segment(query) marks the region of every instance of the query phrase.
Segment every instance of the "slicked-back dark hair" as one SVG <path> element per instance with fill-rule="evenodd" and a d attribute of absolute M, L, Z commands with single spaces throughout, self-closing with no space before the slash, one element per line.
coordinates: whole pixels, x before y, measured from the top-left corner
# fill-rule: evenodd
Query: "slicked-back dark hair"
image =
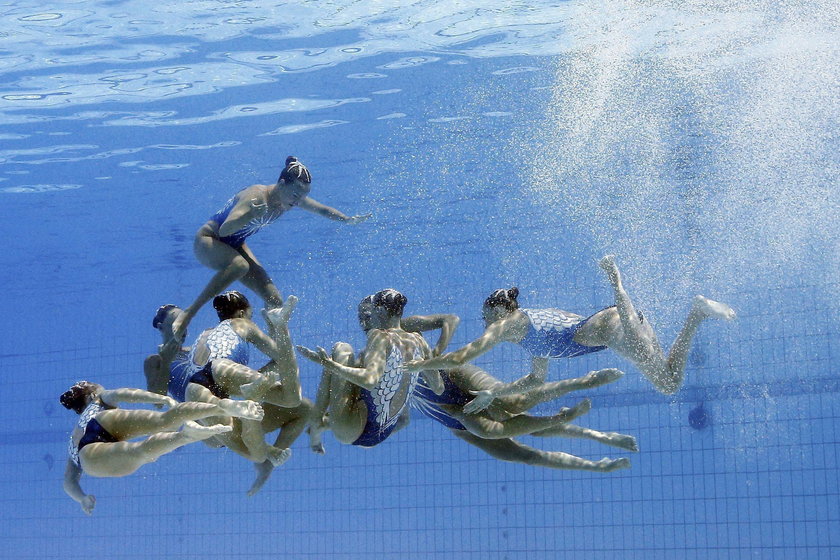
<path fill-rule="evenodd" d="M 290 182 L 293 180 L 298 180 L 307 183 L 312 183 L 312 178 L 310 172 L 295 156 L 287 156 L 284 169 L 281 172 L 278 181 Z"/>
<path fill-rule="evenodd" d="M 407 298 L 402 294 L 396 290 L 392 289 L 385 289 L 373 294 L 371 302 L 376 306 L 383 307 L 393 316 L 401 317 L 405 306 L 407 302 Z"/>
<path fill-rule="evenodd" d="M 153 328 L 159 329 L 161 325 L 166 318 L 166 316 L 170 310 L 176 308 L 177 306 L 173 304 L 166 304 L 159 307 L 153 319 L 152 324 Z"/>
<path fill-rule="evenodd" d="M 213 306 L 216 311 L 220 321 L 232 318 L 240 311 L 249 308 L 250 304 L 246 296 L 240 292 L 233 290 L 222 293 L 216 296 L 213 301 Z"/>
<path fill-rule="evenodd" d="M 66 391 L 60 397 L 60 403 L 66 408 L 74 411 L 78 414 L 82 413 L 86 406 L 86 397 L 94 388 L 94 384 L 87 381 L 79 381 Z"/>
<path fill-rule="evenodd" d="M 506 310 L 511 311 L 515 310 L 519 308 L 518 298 L 519 292 L 518 287 L 512 287 L 508 289 L 500 289 L 496 290 L 485 300 L 484 305 L 490 307 L 504 306 Z"/>

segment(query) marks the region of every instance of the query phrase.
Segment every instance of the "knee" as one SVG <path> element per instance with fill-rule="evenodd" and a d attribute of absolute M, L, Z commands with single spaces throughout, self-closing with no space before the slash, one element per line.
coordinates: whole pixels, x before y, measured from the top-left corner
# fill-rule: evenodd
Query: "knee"
<path fill-rule="evenodd" d="M 235 257 L 226 268 L 230 273 L 238 278 L 240 278 L 248 274 L 250 269 L 250 266 L 246 259 L 242 257 Z"/>

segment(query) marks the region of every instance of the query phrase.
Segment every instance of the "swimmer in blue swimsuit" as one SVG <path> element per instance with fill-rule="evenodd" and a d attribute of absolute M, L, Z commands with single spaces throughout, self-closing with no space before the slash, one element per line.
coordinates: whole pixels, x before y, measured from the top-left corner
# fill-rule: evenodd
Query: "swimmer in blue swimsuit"
<path fill-rule="evenodd" d="M 271 185 L 253 185 L 237 193 L 197 231 L 194 243 L 194 252 L 200 263 L 216 271 L 215 275 L 193 303 L 186 308 L 173 326 L 176 339 L 183 340 L 188 325 L 200 308 L 235 281 L 240 280 L 263 299 L 268 309 L 279 308 L 283 302 L 281 295 L 268 274 L 256 258 L 246 242 L 247 238 L 278 219 L 287 211 L 297 207 L 329 219 L 349 224 L 357 224 L 366 220 L 371 214 L 348 216 L 338 210 L 322 204 L 308 196 L 311 188 L 311 175 L 305 166 L 294 156 L 289 156 L 277 182 Z"/>
<path fill-rule="evenodd" d="M 215 297 L 212 303 L 221 323 L 202 332 L 188 352 L 181 347 L 174 335 L 172 326 L 184 312 L 171 304 L 159 309 L 160 322 L 157 317 L 153 323 L 161 332 L 165 342 L 158 353 L 167 355 L 173 361 L 168 371 L 162 371 L 157 363 L 152 370 L 149 387 L 158 390 L 163 389 L 163 379 L 167 381 L 169 393 L 176 399 L 185 399 L 188 386 L 197 384 L 204 386 L 221 399 L 232 395 L 239 396 L 258 402 L 266 402 L 283 407 L 294 408 L 301 404 L 301 389 L 296 358 L 287 329 L 287 323 L 298 299 L 290 295 L 286 305 L 263 313 L 273 337 L 263 332 L 252 320 L 253 310 L 247 298 L 241 292 L 229 291 Z M 259 370 L 249 367 L 252 345 L 272 360 Z"/>
<path fill-rule="evenodd" d="M 518 289 L 498 290 L 489 296 L 484 304 L 483 313 L 486 329 L 481 337 L 461 349 L 433 359 L 409 364 L 409 369 L 448 368 L 463 364 L 486 352 L 501 342 L 513 342 L 521 345 L 532 354 L 532 369 L 530 374 L 512 383 L 487 391 L 481 391 L 473 402 L 464 407 L 465 412 L 474 412 L 488 406 L 494 398 L 519 393 L 539 385 L 545 380 L 549 359 L 576 356 L 609 348 L 636 365 L 661 393 L 672 394 L 683 385 L 686 361 L 692 338 L 700 324 L 707 318 L 734 319 L 736 314 L 729 306 L 698 295 L 682 329 L 671 348 L 670 354 L 666 357 L 648 321 L 636 311 L 622 284 L 619 271 L 612 256 L 605 256 L 600 263 L 614 291 L 615 305 L 587 317 L 555 309 L 519 309 Z"/>
<path fill-rule="evenodd" d="M 159 457 L 192 442 L 204 440 L 231 430 L 230 426 L 222 425 L 202 426 L 194 421 L 225 414 L 218 406 L 207 403 L 178 403 L 169 397 L 137 389 L 106 390 L 96 383 L 80 381 L 63 394 L 60 399 L 62 405 L 80 415 L 69 442 L 69 455 L 64 480 L 64 491 L 79 504 L 85 513 L 91 514 L 96 502 L 95 497 L 84 492 L 79 484 L 82 473 L 98 477 L 120 477 L 129 475 L 145 464 L 156 461 Z M 119 402 L 132 403 L 146 403 L 169 407 L 167 411 L 129 410 L 117 408 Z M 141 437 L 147 437 L 140 441 L 127 441 Z"/>
<path fill-rule="evenodd" d="M 252 495 L 261 487 L 273 470 L 291 457 L 290 445 L 301 433 L 309 416 L 312 403 L 301 397 L 297 363 L 289 340 L 269 340 L 251 320 L 251 308 L 246 297 L 238 292 L 228 292 L 213 299 L 221 324 L 203 332 L 191 349 L 173 343 L 172 324 L 182 311 L 174 305 L 161 306 L 151 324 L 161 333 L 163 341 L 158 353 L 148 357 L 144 365 L 149 390 L 163 394 L 167 392 L 178 401 L 210 402 L 229 410 L 230 419 L 217 419 L 234 427 L 233 431 L 214 440 L 255 463 L 257 478 L 248 495 Z M 298 299 L 290 295 L 284 307 L 266 314 L 267 321 L 284 327 Z M 252 343 L 277 359 L 269 362 L 258 371 L 247 367 Z M 231 400 L 229 395 L 243 395 L 243 385 L 250 397 L 261 401 L 262 408 L 250 400 Z M 265 443 L 265 434 L 280 429 L 273 445 Z"/>
<path fill-rule="evenodd" d="M 450 429 L 452 434 L 500 460 L 557 469 L 570 469 L 609 472 L 630 466 L 629 460 L 604 458 L 598 461 L 585 460 L 566 453 L 545 451 L 525 445 L 506 435 L 516 433 L 508 427 L 513 418 L 520 417 L 533 406 L 559 397 L 573 391 L 591 388 L 615 381 L 623 375 L 619 370 L 609 369 L 592 372 L 580 378 L 548 383 L 525 393 L 497 399 L 487 410 L 467 415 L 462 408 L 471 401 L 475 392 L 492 388 L 503 384 L 476 366 L 466 365 L 440 372 L 445 388 L 441 395 L 431 391 L 421 377 L 411 401 L 412 407 Z M 602 432 L 567 423 L 572 419 L 589 411 L 589 404 L 587 400 L 572 408 L 561 411 L 567 421 L 556 424 L 549 428 L 526 432 L 537 437 L 558 437 L 585 438 L 630 451 L 638 451 L 635 437 L 613 432 Z M 415 316 L 404 319 L 402 325 L 407 331 L 420 332 L 437 329 L 443 324 L 458 325 L 457 317 L 450 315 L 433 315 L 428 317 Z M 373 326 L 367 319 L 365 311 L 360 304 L 360 322 L 364 330 Z M 451 326 L 450 333 L 440 335 L 447 343 L 455 326 Z M 445 349 L 446 344 L 440 341 L 435 351 Z"/>
<path fill-rule="evenodd" d="M 483 410 L 475 414 L 464 414 L 463 405 L 471 401 L 477 387 L 492 386 L 498 382 L 475 366 L 464 365 L 441 374 L 446 388 L 442 396 L 436 396 L 424 386 L 422 378 L 412 400 L 412 407 L 449 429 L 453 435 L 489 454 L 493 457 L 504 461 L 555 469 L 567 469 L 607 472 L 630 467 L 630 461 L 625 458 L 613 459 L 605 457 L 596 462 L 558 451 L 546 451 L 525 445 L 512 437 L 498 437 L 494 430 L 495 425 L 501 424 L 499 417 L 509 418 L 513 415 L 505 410 L 494 412 L 490 418 L 481 416 L 488 412 Z M 552 428 L 531 432 L 530 435 L 541 437 L 558 437 L 585 438 L 630 451 L 638 451 L 635 437 L 613 432 L 602 432 L 568 423 L 562 423 Z M 569 420 L 588 410 L 588 402 L 585 408 L 567 410 Z M 493 402 L 497 407 L 504 399 Z M 453 379 L 457 379 L 461 385 L 457 385 Z"/>
<path fill-rule="evenodd" d="M 430 355 L 431 349 L 422 337 L 415 333 L 408 333 L 400 328 L 400 320 L 407 299 L 396 290 L 383 290 L 371 296 L 371 313 L 379 319 L 380 328 L 368 331 L 367 344 L 361 361 L 354 360 L 352 347 L 345 343 L 336 343 L 331 356 L 320 346 L 316 351 L 298 345 L 298 351 L 307 358 L 323 366 L 324 371 L 316 399 L 313 419 L 310 424 L 310 440 L 312 449 L 323 453 L 319 435 L 328 428 L 341 443 L 370 447 L 378 445 L 402 427 L 407 414 L 409 399 L 417 384 L 419 373 L 407 374 L 403 364 L 410 359 L 420 359 Z M 443 388 L 436 371 L 427 376 L 428 384 L 439 392 Z"/>

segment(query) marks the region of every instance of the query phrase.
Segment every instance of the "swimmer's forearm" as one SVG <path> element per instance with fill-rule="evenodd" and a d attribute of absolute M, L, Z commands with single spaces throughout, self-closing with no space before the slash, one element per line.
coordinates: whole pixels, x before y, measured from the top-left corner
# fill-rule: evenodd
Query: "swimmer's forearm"
<path fill-rule="evenodd" d="M 453 367 L 463 365 L 492 349 L 501 339 L 501 327 L 500 322 L 489 327 L 482 336 L 458 350 L 448 353 L 441 357 L 445 359 L 446 366 L 439 367 Z"/>
<path fill-rule="evenodd" d="M 436 314 L 432 315 L 422 316 L 417 315 L 408 317 L 401 320 L 401 328 L 408 332 L 415 332 L 420 333 L 438 329 L 442 332 L 432 352 L 432 356 L 437 356 L 441 355 L 448 345 L 460 321 L 458 316 L 450 314 Z"/>
<path fill-rule="evenodd" d="M 80 485 L 80 479 L 82 472 L 80 468 L 75 465 L 72 461 L 68 460 L 63 483 L 63 488 L 66 494 L 80 505 L 87 495 L 82 489 Z"/>
<path fill-rule="evenodd" d="M 361 223 L 370 217 L 370 214 L 357 215 L 353 216 L 348 216 L 339 210 L 321 203 L 308 197 L 306 197 L 298 202 L 300 208 L 320 216 L 336 221 L 352 224 Z"/>
<path fill-rule="evenodd" d="M 331 360 L 324 363 L 324 367 L 331 373 L 335 374 L 349 382 L 359 386 L 368 390 L 375 388 L 380 376 L 368 371 L 368 369 L 358 368 L 343 365 Z"/>
<path fill-rule="evenodd" d="M 440 336 L 432 352 L 433 356 L 442 355 L 449 344 L 460 322 L 460 318 L 455 315 L 443 315 L 441 318 L 441 324 L 440 328 L 441 332 Z"/>

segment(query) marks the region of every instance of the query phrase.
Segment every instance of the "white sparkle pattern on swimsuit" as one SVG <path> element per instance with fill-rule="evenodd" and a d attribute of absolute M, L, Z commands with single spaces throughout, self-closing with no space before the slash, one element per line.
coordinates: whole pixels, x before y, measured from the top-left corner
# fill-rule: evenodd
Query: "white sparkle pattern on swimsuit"
<path fill-rule="evenodd" d="M 84 430 L 89 422 L 101 411 L 105 408 L 99 401 L 92 401 L 81 413 L 76 426 Z M 78 445 L 74 443 L 72 433 L 71 434 L 68 448 L 68 452 L 71 460 L 78 466 L 80 466 Z"/>
<path fill-rule="evenodd" d="M 252 201 L 252 208 L 265 208 L 262 214 L 253 218 L 244 226 L 233 235 L 240 237 L 249 237 L 264 227 L 274 222 L 285 210 L 285 208 L 277 208 L 273 210 L 268 210 L 268 205 L 264 203 L 257 205 Z"/>
<path fill-rule="evenodd" d="M 572 327 L 581 321 L 581 317 L 577 315 L 571 314 L 558 309 L 549 308 L 547 309 L 519 309 L 528 316 L 536 331 L 553 330 L 561 330 Z"/>
<path fill-rule="evenodd" d="M 397 422 L 400 415 L 408 404 L 409 400 L 408 396 L 413 395 L 420 373 L 412 373 L 407 390 L 407 399 L 396 413 L 391 414 L 391 403 L 399 390 L 403 377 L 406 373 L 404 356 L 397 344 L 393 344 L 390 352 L 387 358 L 383 374 L 378 384 L 371 393 L 376 412 L 375 420 L 379 426 L 380 431 L 385 431 Z M 413 358 L 417 359 L 422 358 L 419 351 L 415 350 Z"/>
<path fill-rule="evenodd" d="M 217 327 L 213 328 L 206 338 L 205 343 L 209 351 L 208 362 L 215 359 L 226 358 L 243 365 L 247 365 L 249 360 L 250 348 L 250 344 L 244 341 L 235 331 L 231 325 L 230 320 L 224 320 Z M 193 359 L 197 344 L 193 346 L 190 357 L 190 361 L 194 364 Z"/>

